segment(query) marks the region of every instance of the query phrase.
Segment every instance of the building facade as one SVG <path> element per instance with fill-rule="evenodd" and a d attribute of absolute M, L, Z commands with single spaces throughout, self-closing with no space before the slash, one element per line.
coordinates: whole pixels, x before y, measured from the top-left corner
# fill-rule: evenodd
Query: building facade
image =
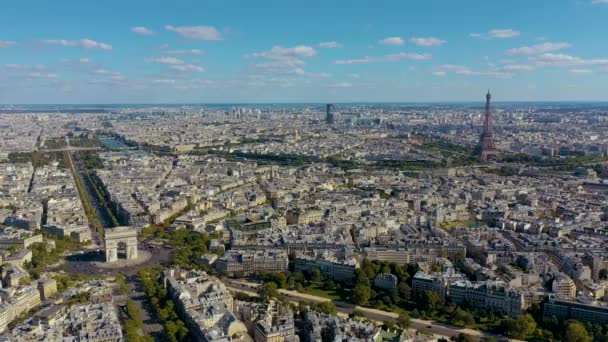
<path fill-rule="evenodd" d="M 450 300 L 457 305 L 471 304 L 478 308 L 498 311 L 509 316 L 516 317 L 520 315 L 524 307 L 524 298 L 521 292 L 515 289 L 509 287 L 505 284 L 501 282 L 489 281 L 472 283 L 468 281 L 458 281 L 451 284 L 448 291 Z"/>
<path fill-rule="evenodd" d="M 247 274 L 252 274 L 258 272 L 285 272 L 288 270 L 289 260 L 287 252 L 283 250 L 266 250 L 260 251 L 238 250 L 229 250 L 220 258 L 215 262 L 215 266 L 218 271 L 230 274 L 240 273 Z"/>
<path fill-rule="evenodd" d="M 553 316 L 564 320 L 573 319 L 583 322 L 587 322 L 597 324 L 608 324 L 608 307 L 597 305 L 590 303 L 584 303 L 571 300 L 560 299 L 553 295 L 551 295 L 543 305 L 543 316 L 549 318 Z"/>

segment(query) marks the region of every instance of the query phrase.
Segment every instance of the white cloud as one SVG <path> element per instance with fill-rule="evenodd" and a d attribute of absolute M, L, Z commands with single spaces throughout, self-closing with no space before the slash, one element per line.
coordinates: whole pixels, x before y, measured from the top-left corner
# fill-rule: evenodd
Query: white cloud
<path fill-rule="evenodd" d="M 592 2 L 590 3 L 595 4 L 608 4 L 608 0 L 592 0 Z"/>
<path fill-rule="evenodd" d="M 428 60 L 432 59 L 432 54 L 428 54 L 406 53 L 402 52 L 397 54 L 389 54 L 379 57 L 373 57 L 367 56 L 358 59 L 340 60 L 335 61 L 335 64 L 347 65 L 348 64 L 362 64 L 366 63 L 387 62 L 394 62 L 404 60 Z"/>
<path fill-rule="evenodd" d="M 16 45 L 17 43 L 13 41 L 4 41 L 0 40 L 0 48 L 6 48 L 11 47 Z"/>
<path fill-rule="evenodd" d="M 302 58 L 309 58 L 317 55 L 317 51 L 313 47 L 302 45 L 297 45 L 299 46 L 289 47 L 275 46 L 271 49 L 267 51 L 253 53 L 251 56 L 255 58 L 262 58 L 271 60 L 271 62 L 254 64 L 253 67 L 258 69 L 262 69 L 268 72 L 283 73 L 293 73 L 295 68 L 299 68 L 306 64 Z M 249 54 L 244 57 L 249 57 Z"/>
<path fill-rule="evenodd" d="M 353 86 L 351 83 L 347 82 L 338 82 L 340 83 L 336 83 L 327 85 L 328 87 L 333 88 L 349 88 Z"/>
<path fill-rule="evenodd" d="M 169 54 L 178 55 L 201 55 L 205 53 L 205 52 L 199 49 L 189 49 L 185 50 L 174 50 L 166 51 L 165 53 Z"/>
<path fill-rule="evenodd" d="M 439 68 L 443 70 L 453 71 L 468 70 L 469 68 L 465 66 L 448 64 L 443 64 L 445 65 L 441 65 Z"/>
<path fill-rule="evenodd" d="M 410 39 L 410 41 L 416 45 L 421 46 L 440 46 L 446 43 L 446 41 L 433 37 L 423 38 L 419 38 L 415 37 Z"/>
<path fill-rule="evenodd" d="M 212 26 L 187 26 L 175 27 L 171 25 L 166 25 L 165 28 L 166 30 L 175 32 L 185 37 L 198 40 L 215 41 L 223 40 L 221 32 Z"/>
<path fill-rule="evenodd" d="M 359 79 L 360 77 L 360 75 L 356 73 L 351 73 L 353 74 L 349 74 L 349 77 L 356 79 Z"/>
<path fill-rule="evenodd" d="M 399 46 L 404 44 L 405 42 L 403 38 L 399 37 L 387 37 L 387 38 L 380 40 L 379 43 L 385 45 Z"/>
<path fill-rule="evenodd" d="M 552 43 L 548 42 L 531 46 L 526 46 L 518 48 L 513 48 L 506 51 L 506 54 L 511 55 L 534 54 L 538 54 L 548 52 L 555 51 L 571 47 L 572 45 L 568 43 Z"/>
<path fill-rule="evenodd" d="M 44 73 L 36 72 L 32 72 L 27 74 L 27 76 L 31 78 L 53 79 L 55 79 L 59 76 L 57 74 L 53 73 Z"/>
<path fill-rule="evenodd" d="M 181 60 L 174 57 L 162 57 L 158 58 L 152 58 L 145 60 L 148 62 L 162 64 L 175 65 L 184 64 L 184 61 Z"/>
<path fill-rule="evenodd" d="M 123 81 L 127 79 L 127 77 L 123 75 L 113 75 L 107 78 L 107 79 L 111 81 Z"/>
<path fill-rule="evenodd" d="M 133 27 L 132 26 L 131 31 L 137 34 L 144 35 L 154 35 L 155 33 L 154 31 L 145 27 L 139 26 L 137 27 Z"/>
<path fill-rule="evenodd" d="M 155 79 L 157 80 L 153 80 L 152 83 L 159 84 L 175 84 L 176 82 L 175 80 L 171 79 Z"/>
<path fill-rule="evenodd" d="M 509 38 L 519 36 L 521 33 L 512 29 L 496 29 L 489 31 L 488 36 L 491 38 Z"/>
<path fill-rule="evenodd" d="M 593 70 L 589 69 L 570 69 L 569 72 L 575 74 L 592 74 L 593 72 Z"/>
<path fill-rule="evenodd" d="M 99 84 L 118 85 L 123 84 L 127 79 L 125 76 L 121 75 L 113 75 L 115 76 L 110 76 L 105 78 L 99 79 L 93 79 L 89 81 L 89 83 L 94 84 Z"/>
<path fill-rule="evenodd" d="M 7 69 L 15 70 L 34 71 L 41 71 L 46 69 L 46 66 L 41 64 L 37 65 L 29 66 L 31 65 L 15 64 L 6 64 L 3 66 Z"/>
<path fill-rule="evenodd" d="M 74 40 L 43 40 L 42 42 L 46 44 L 63 46 L 70 47 L 77 47 L 85 49 L 109 50 L 112 50 L 112 46 L 108 44 L 99 42 L 90 39 L 86 39 Z"/>
<path fill-rule="evenodd" d="M 584 59 L 576 56 L 561 54 L 546 53 L 539 56 L 532 57 L 528 58 L 533 62 L 540 67 L 563 66 L 567 67 L 568 66 L 596 65 L 608 65 L 608 59 Z"/>
<path fill-rule="evenodd" d="M 435 71 L 431 73 L 433 74 L 432 75 L 440 77 L 446 76 L 447 73 L 444 71 Z"/>
<path fill-rule="evenodd" d="M 296 68 L 292 70 L 286 73 L 288 74 L 292 74 L 300 76 L 302 76 L 306 74 L 306 71 L 304 69 L 300 68 Z"/>
<path fill-rule="evenodd" d="M 534 70 L 534 67 L 530 65 L 516 64 L 509 64 L 499 68 L 500 70 L 505 71 L 530 71 Z"/>
<path fill-rule="evenodd" d="M 337 48 L 342 47 L 342 45 L 334 41 L 329 41 L 331 42 L 323 42 L 319 43 L 319 47 L 322 48 Z"/>
<path fill-rule="evenodd" d="M 521 35 L 521 32 L 511 29 L 495 29 L 491 30 L 486 33 L 473 33 L 469 34 L 469 36 L 474 38 L 493 39 L 499 39 L 510 38 L 515 37 Z"/>
<path fill-rule="evenodd" d="M 103 69 L 97 69 L 92 72 L 99 75 L 119 76 L 121 76 L 121 72 L 112 71 L 105 69 L 101 68 Z"/>
<path fill-rule="evenodd" d="M 440 66 L 436 71 L 440 71 L 449 72 L 453 72 L 454 74 L 468 76 L 488 76 L 502 78 L 509 78 L 513 75 L 510 73 L 498 70 L 486 70 L 482 71 L 474 70 L 466 66 L 458 65 L 445 64 Z"/>
<path fill-rule="evenodd" d="M 187 64 L 185 65 L 172 65 L 171 68 L 178 71 L 183 72 L 203 72 L 206 70 L 203 67 L 191 64 Z"/>
<path fill-rule="evenodd" d="M 299 45 L 300 46 L 290 47 L 275 46 L 271 50 L 257 53 L 253 53 L 254 57 L 271 59 L 280 60 L 294 58 L 312 57 L 318 55 L 315 49 L 309 46 Z"/>

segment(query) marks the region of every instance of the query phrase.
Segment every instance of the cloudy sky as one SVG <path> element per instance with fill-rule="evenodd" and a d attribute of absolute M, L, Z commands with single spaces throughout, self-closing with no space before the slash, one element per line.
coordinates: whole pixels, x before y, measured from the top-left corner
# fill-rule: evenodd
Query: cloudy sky
<path fill-rule="evenodd" d="M 480 101 L 489 87 L 497 101 L 564 101 L 569 100 L 608 101 L 608 0 L 458 0 L 220 0 L 112 0 L 94 1 L 72 0 L 21 0 L 0 2 L 0 103 L 145 103 L 310 102 L 383 102 Z"/>

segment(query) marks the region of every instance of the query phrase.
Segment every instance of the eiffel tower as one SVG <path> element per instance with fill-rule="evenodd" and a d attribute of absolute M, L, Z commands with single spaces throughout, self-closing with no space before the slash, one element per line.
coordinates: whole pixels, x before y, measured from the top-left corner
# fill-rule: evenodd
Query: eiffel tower
<path fill-rule="evenodd" d="M 483 161 L 494 160 L 498 158 L 500 151 L 496 148 L 491 122 L 491 95 L 488 89 L 486 97 L 486 101 L 484 123 L 483 131 L 480 137 L 480 148 L 481 146 L 480 159 Z"/>

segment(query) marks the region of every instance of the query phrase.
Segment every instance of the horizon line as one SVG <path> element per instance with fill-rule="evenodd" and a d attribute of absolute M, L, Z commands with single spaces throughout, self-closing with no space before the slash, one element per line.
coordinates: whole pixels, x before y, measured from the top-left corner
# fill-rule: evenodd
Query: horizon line
<path fill-rule="evenodd" d="M 6 107 L 13 106 L 116 106 L 139 105 L 157 105 L 168 106 L 191 105 L 203 106 L 206 105 L 300 105 L 339 104 L 344 104 L 348 105 L 357 104 L 466 104 L 477 103 L 484 104 L 485 100 L 441 100 L 437 101 L 347 101 L 333 102 L 329 101 L 325 102 L 291 102 L 245 102 L 185 102 L 119 102 L 97 103 L 0 103 L 0 106 Z M 493 104 L 508 103 L 559 103 L 566 104 L 570 103 L 593 104 L 608 104 L 608 100 L 504 100 L 500 101 L 492 101 Z"/>

